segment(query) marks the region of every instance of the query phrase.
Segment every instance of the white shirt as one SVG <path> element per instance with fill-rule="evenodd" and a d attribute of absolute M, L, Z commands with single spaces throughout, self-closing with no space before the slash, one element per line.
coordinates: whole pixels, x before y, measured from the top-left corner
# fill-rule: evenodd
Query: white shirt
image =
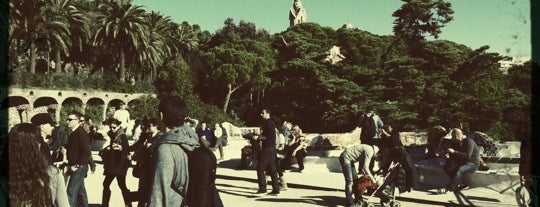
<path fill-rule="evenodd" d="M 130 120 L 130 115 L 128 111 L 124 109 L 118 109 L 120 110 L 116 110 L 113 117 L 114 118 L 122 123 L 119 125 L 123 128 L 127 128 L 128 124 Z"/>

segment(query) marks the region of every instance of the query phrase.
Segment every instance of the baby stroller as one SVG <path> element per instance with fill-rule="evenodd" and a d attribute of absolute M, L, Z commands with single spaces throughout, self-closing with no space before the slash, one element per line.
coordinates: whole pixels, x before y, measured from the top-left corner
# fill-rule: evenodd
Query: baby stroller
<path fill-rule="evenodd" d="M 386 157 L 391 163 L 385 171 L 384 177 L 382 183 L 378 186 L 371 185 L 371 187 L 376 187 L 375 190 L 370 190 L 366 186 L 365 192 L 370 195 L 366 200 L 362 200 L 360 204 L 361 207 L 371 207 L 375 205 L 369 201 L 375 196 L 380 197 L 380 205 L 387 207 L 400 207 L 400 203 L 395 198 L 395 193 L 398 189 L 400 194 L 406 191 L 410 192 L 418 184 L 418 176 L 413 162 L 410 156 L 402 146 L 398 146 L 393 148 Z"/>

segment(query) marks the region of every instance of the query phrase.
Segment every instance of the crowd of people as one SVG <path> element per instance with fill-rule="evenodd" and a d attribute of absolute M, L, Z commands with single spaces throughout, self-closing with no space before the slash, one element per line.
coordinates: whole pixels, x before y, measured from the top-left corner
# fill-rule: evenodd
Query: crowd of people
<path fill-rule="evenodd" d="M 209 206 L 224 206 L 215 185 L 217 163 L 225 158 L 223 146 L 227 146 L 229 133 L 222 124 L 216 123 L 211 129 L 206 121 L 199 121 L 189 117 L 187 106 L 181 98 L 174 96 L 161 100 L 158 109 L 160 117 L 143 118 L 139 123 L 140 133 L 136 133 L 136 142 L 130 146 L 126 133 L 127 127 L 122 123 L 131 120 L 124 104 L 119 107 L 119 112 L 102 123 L 109 128 L 106 134 L 110 143 L 99 152 L 103 163 L 104 175 L 101 206 L 108 207 L 111 196 L 110 184 L 116 178 L 125 206 L 131 206 L 135 200 L 140 206 Z M 89 206 L 85 184 L 85 177 L 97 169 L 90 150 L 92 141 L 103 137 L 89 119 L 76 110 L 68 113 L 65 125 L 57 126 L 48 112 L 34 115 L 29 123 L 16 124 L 9 132 L 9 144 L 2 150 L 3 156 L 9 151 L 9 201 L 12 206 L 56 206 L 60 207 Z M 345 181 L 345 199 L 348 206 L 359 206 L 362 200 L 362 194 L 369 189 L 373 190 L 388 184 L 385 180 L 376 179 L 376 175 L 385 176 L 396 166 L 403 168 L 404 176 L 396 175 L 396 179 L 404 179 L 405 190 L 409 191 L 416 186 L 417 178 L 414 166 L 401 141 L 400 133 L 389 124 L 385 125 L 372 106 L 368 107 L 358 122 L 361 131 L 358 143 L 346 147 L 338 158 Z M 251 162 L 256 162 L 256 172 L 258 189 L 255 194 L 279 195 L 281 191 L 288 190 L 285 175 L 286 169 L 302 173 L 309 143 L 299 126 L 273 117 L 269 107 L 260 110 L 261 124 L 259 128 L 248 131 L 242 135 L 251 143 L 241 149 L 241 161 L 235 169 L 239 170 L 248 168 Z M 441 194 L 451 191 L 458 192 L 465 187 L 464 176 L 482 168 L 482 148 L 468 131 L 461 126 L 447 130 L 441 126 L 429 133 L 427 158 L 443 157 L 446 161 L 443 169 L 450 179 L 449 183 L 436 191 Z M 132 176 L 139 179 L 138 191 L 130 191 L 126 185 L 127 172 L 133 161 L 137 164 L 133 165 Z M 530 169 L 520 169 L 524 182 L 531 183 Z M 388 201 L 388 197 L 382 191 L 374 194 Z M 292 169 L 291 161 L 295 158 L 299 168 Z M 273 190 L 268 193 L 268 176 Z M 449 132 L 451 139 L 440 139 Z M 213 154 L 219 150 L 219 159 Z M 370 185 L 362 184 L 367 179 Z M 378 170 L 374 169 L 378 161 Z M 356 162 L 359 166 L 357 173 Z"/>
<path fill-rule="evenodd" d="M 94 173 L 96 166 L 91 154 L 91 142 L 97 139 L 109 138 L 109 144 L 98 152 L 102 159 L 104 176 L 101 207 L 109 206 L 111 195 L 110 185 L 115 178 L 121 191 L 125 206 L 132 206 L 132 201 L 137 201 L 139 206 L 159 207 L 164 206 L 224 206 L 215 185 L 217 160 L 212 150 L 219 149 L 223 160 L 223 147 L 227 141 L 226 129 L 215 130 L 207 137 L 197 135 L 194 129 L 197 123 L 188 117 L 186 104 L 181 98 L 174 96 L 162 100 L 159 105 L 160 118 L 145 118 L 140 121 L 140 132 L 135 143 L 130 146 L 126 132 L 128 126 L 124 123 L 130 121 L 129 113 L 123 103 L 119 105 L 115 114 L 101 123 L 108 128 L 106 135 L 101 135 L 89 119 L 76 110 L 68 113 L 65 124 L 57 125 L 48 113 L 40 113 L 33 116 L 30 123 L 17 124 L 10 130 L 8 143 L 1 152 L 9 159 L 9 193 L 7 199 L 11 206 L 32 206 L 83 207 L 88 206 L 88 197 L 85 185 L 85 179 L 89 173 Z M 138 191 L 130 191 L 126 185 L 126 176 L 132 161 L 136 162 L 132 172 L 133 176 L 139 178 Z M 160 125 L 164 126 L 163 130 L 158 129 Z"/>

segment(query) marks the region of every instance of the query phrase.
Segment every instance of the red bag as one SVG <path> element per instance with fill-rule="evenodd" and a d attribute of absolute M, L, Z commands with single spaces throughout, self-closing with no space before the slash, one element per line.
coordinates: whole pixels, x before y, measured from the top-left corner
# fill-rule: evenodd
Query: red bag
<path fill-rule="evenodd" d="M 353 193 L 354 193 L 356 198 L 362 198 L 363 194 L 365 194 L 366 193 L 368 188 L 378 187 L 377 186 L 377 184 L 369 179 L 367 176 L 363 175 L 362 174 L 359 178 L 354 181 L 353 186 Z"/>

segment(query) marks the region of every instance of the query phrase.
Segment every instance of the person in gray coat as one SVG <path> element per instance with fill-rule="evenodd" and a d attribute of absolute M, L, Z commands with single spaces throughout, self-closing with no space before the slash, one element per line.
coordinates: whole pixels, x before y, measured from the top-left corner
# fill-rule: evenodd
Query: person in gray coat
<path fill-rule="evenodd" d="M 199 144 L 197 136 L 193 129 L 184 122 L 187 116 L 187 107 L 184 101 L 179 96 L 173 96 L 163 99 L 160 103 L 158 108 L 162 115 L 162 121 L 166 127 L 166 131 L 162 137 L 156 141 L 154 156 L 155 167 L 148 207 L 158 207 L 181 206 L 187 193 L 189 180 L 188 167 L 188 156 L 186 151 L 190 152 L 199 147 Z"/>

